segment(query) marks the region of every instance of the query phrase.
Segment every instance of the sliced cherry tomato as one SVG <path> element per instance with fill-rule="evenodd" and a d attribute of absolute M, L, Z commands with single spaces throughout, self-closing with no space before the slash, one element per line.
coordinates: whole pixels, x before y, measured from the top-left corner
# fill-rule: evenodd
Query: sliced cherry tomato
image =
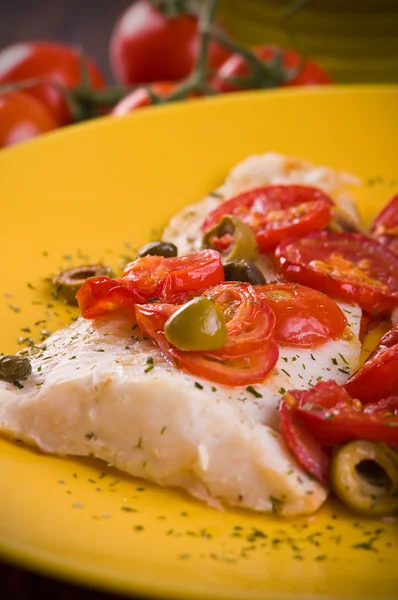
<path fill-rule="evenodd" d="M 296 52 L 289 50 L 283 50 L 274 46 L 264 46 L 253 48 L 254 53 L 267 65 L 271 65 L 275 57 L 277 52 L 282 52 L 282 68 L 278 69 L 273 76 L 274 85 L 291 86 L 329 84 L 334 82 L 329 74 L 324 70 L 315 62 L 309 59 L 304 59 Z M 234 81 L 234 79 L 247 77 L 251 71 L 250 67 L 243 56 L 239 53 L 235 53 L 223 63 L 212 81 L 213 87 L 220 92 L 229 92 L 251 88 L 245 85 L 244 81 Z M 296 76 L 285 81 L 284 72 L 289 69 L 295 69 L 301 67 L 302 60 L 302 67 Z"/>
<path fill-rule="evenodd" d="M 398 396 L 398 325 L 382 337 L 378 346 L 363 366 L 348 379 L 344 387 L 351 396 L 359 399 L 364 403 L 374 402 L 393 395 Z"/>
<path fill-rule="evenodd" d="M 382 244 L 387 246 L 392 252 L 398 256 L 398 194 L 391 199 L 374 220 L 371 230 L 373 234 Z"/>
<path fill-rule="evenodd" d="M 256 293 L 269 305 L 276 317 L 276 323 L 273 335 L 276 341 L 283 345 L 293 346 L 306 348 L 315 346 L 336 338 L 342 334 L 347 324 L 346 316 L 335 302 L 320 292 L 297 284 L 284 284 L 280 283 L 261 286 L 256 286 Z"/>
<path fill-rule="evenodd" d="M 171 353 L 173 358 L 178 367 L 196 376 L 205 378 L 217 383 L 232 386 L 238 386 L 247 385 L 264 381 L 274 368 L 279 356 L 278 345 L 272 340 L 261 349 L 244 356 L 230 358 L 221 356 L 217 359 L 214 352 L 210 357 L 204 353 L 190 352 L 185 352 L 172 348 Z"/>
<path fill-rule="evenodd" d="M 146 302 L 148 298 L 141 293 L 139 289 L 130 288 L 126 286 L 119 280 L 111 279 L 107 277 L 88 278 L 76 295 L 82 316 L 87 319 L 95 319 L 117 310 L 123 307 L 132 306 L 138 302 Z"/>
<path fill-rule="evenodd" d="M 149 255 L 138 259 L 127 266 L 121 279 L 116 280 L 105 277 L 91 278 L 86 281 L 76 295 L 82 315 L 88 319 L 95 319 L 118 308 L 146 302 L 150 299 L 169 301 L 177 303 L 187 300 L 190 294 L 216 284 L 223 281 L 224 275 L 220 255 L 216 250 L 206 250 L 192 255 L 173 258 L 167 258 Z"/>
<path fill-rule="evenodd" d="M 244 355 L 254 351 L 264 346 L 271 338 L 275 325 L 275 316 L 271 308 L 261 301 L 255 290 L 250 284 L 244 283 L 237 284 L 228 282 L 209 289 L 204 294 L 213 300 L 219 308 L 223 311 L 226 321 L 228 337 L 228 343 L 214 354 L 216 359 L 220 352 L 224 358 Z M 213 354 L 208 352 L 209 357 Z"/>
<path fill-rule="evenodd" d="M 297 409 L 297 405 L 294 396 L 288 392 L 279 404 L 280 426 L 282 434 L 286 443 L 304 469 L 318 480 L 327 485 L 329 481 L 330 459 L 328 455 L 323 449 L 318 441 L 305 429 L 300 420 Z"/>
<path fill-rule="evenodd" d="M 71 123 L 72 116 L 61 92 L 54 84 L 60 85 L 66 90 L 70 90 L 78 86 L 81 82 L 81 58 L 77 51 L 64 45 L 52 42 L 27 42 L 15 44 L 4 49 L 0 53 L 0 85 L 18 82 L 34 78 L 45 78 L 50 82 L 26 88 L 24 92 L 38 99 L 50 110 L 59 126 Z M 104 86 L 104 80 L 95 63 L 89 58 L 84 56 L 83 60 L 92 86 L 97 89 Z"/>
<path fill-rule="evenodd" d="M 359 439 L 378 441 L 394 446 L 398 445 L 398 396 L 393 396 L 362 406 L 360 400 L 352 398 L 344 387 L 339 386 L 335 381 L 318 382 L 311 390 L 291 392 L 298 404 L 297 410 L 301 421 L 308 432 L 323 445 L 329 446 Z"/>
<path fill-rule="evenodd" d="M 216 304 L 223 312 L 226 320 L 228 341 L 221 349 L 211 352 L 182 351 L 169 344 L 164 333 L 164 326 L 167 320 L 178 307 L 174 305 L 156 303 L 136 306 L 136 314 L 137 322 L 144 333 L 156 342 L 168 360 L 189 373 L 227 385 L 246 385 L 263 381 L 274 367 L 278 358 L 278 349 L 271 336 L 275 320 L 273 313 L 256 295 L 253 288 L 248 284 L 237 284 L 225 283 L 205 291 L 205 295 L 212 298 Z"/>
<path fill-rule="evenodd" d="M 136 89 L 120 101 L 113 109 L 111 114 L 118 116 L 122 116 L 129 113 L 138 108 L 145 107 L 151 105 L 152 103 L 151 97 L 148 89 L 160 97 L 166 96 L 172 92 L 176 87 L 177 84 L 173 82 L 156 82 L 147 87 L 140 87 Z"/>
<path fill-rule="evenodd" d="M 220 255 L 216 250 L 205 250 L 194 254 L 173 258 L 165 258 L 157 256 L 146 256 L 131 263 L 124 269 L 123 278 L 126 285 L 139 286 L 143 290 L 151 294 L 147 297 L 159 297 L 166 301 L 173 301 L 176 295 L 210 287 L 224 281 L 224 275 Z"/>
<path fill-rule="evenodd" d="M 167 15 L 167 3 L 163 3 L 163 7 L 147 0 L 138 0 L 124 12 L 115 26 L 112 35 L 110 45 L 110 60 L 115 77 L 124 84 L 148 83 L 156 81 L 176 81 L 188 76 L 192 72 L 198 51 L 198 19 L 194 16 L 184 13 L 171 15 Z M 230 54 L 224 47 L 216 42 L 212 41 L 209 48 L 209 64 L 212 69 L 218 68 Z"/>
<path fill-rule="evenodd" d="M 4 94 L 0 96 L 0 148 L 12 145 L 32 138 L 36 136 L 56 128 L 57 124 L 51 112 L 38 100 L 27 94 L 20 92 L 13 92 Z"/>
<path fill-rule="evenodd" d="M 281 243 L 276 250 L 275 255 L 278 269 L 288 281 L 293 281 L 312 287 L 340 300 L 358 304 L 363 310 L 383 312 L 391 310 L 398 305 L 398 260 L 394 255 L 377 242 L 357 234 L 333 234 L 325 232 L 316 232 L 300 239 L 289 239 Z"/>
<path fill-rule="evenodd" d="M 250 226 L 255 233 L 260 252 L 265 253 L 275 249 L 282 240 L 290 236 L 302 236 L 312 231 L 325 229 L 331 218 L 332 200 L 320 190 L 312 187 L 297 185 L 274 185 L 253 189 L 242 193 L 222 203 L 209 213 L 201 227 L 202 231 L 206 231 L 214 227 L 225 214 L 235 215 Z"/>

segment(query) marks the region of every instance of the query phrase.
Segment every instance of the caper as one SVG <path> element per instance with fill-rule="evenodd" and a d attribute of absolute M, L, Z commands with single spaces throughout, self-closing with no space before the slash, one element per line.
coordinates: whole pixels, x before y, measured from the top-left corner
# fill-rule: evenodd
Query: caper
<path fill-rule="evenodd" d="M 244 259 L 254 261 L 258 258 L 259 254 L 258 246 L 255 235 L 249 226 L 237 217 L 230 215 L 224 215 L 217 224 L 217 225 L 205 233 L 202 240 L 203 246 L 207 248 L 213 248 L 217 249 L 214 243 L 214 238 L 220 238 L 228 234 L 232 237 L 231 243 L 226 251 L 221 253 L 223 260 L 227 261 Z"/>
<path fill-rule="evenodd" d="M 372 517 L 388 516 L 398 511 L 398 455 L 384 444 L 371 441 L 357 440 L 346 444 L 336 451 L 332 460 L 331 471 L 331 484 L 334 491 L 341 501 L 356 512 L 362 515 Z"/>
<path fill-rule="evenodd" d="M 168 320 L 165 325 L 165 335 L 168 341 L 179 349 L 190 351 L 209 351 L 218 349 L 225 345 L 227 338 L 227 332 L 225 318 L 223 312 L 217 307 L 213 301 L 203 296 L 195 298 L 180 307 Z"/>
<path fill-rule="evenodd" d="M 94 264 L 92 265 L 85 265 L 68 269 L 58 273 L 53 277 L 52 282 L 55 289 L 54 293 L 58 297 L 63 298 L 66 303 L 72 305 L 77 305 L 77 301 L 75 297 L 77 292 L 88 278 L 103 276 L 112 277 L 112 272 L 109 267 L 99 264 Z"/>
<path fill-rule="evenodd" d="M 4 355 L 0 357 L 0 380 L 2 380 L 11 383 L 17 382 L 28 379 L 32 372 L 31 364 L 29 359 L 30 358 L 16 355 Z"/>
<path fill-rule="evenodd" d="M 235 260 L 224 263 L 223 267 L 224 269 L 224 276 L 226 281 L 236 281 L 247 282 L 253 285 L 263 285 L 267 283 L 264 276 L 260 269 L 253 263 L 247 260 Z"/>
<path fill-rule="evenodd" d="M 149 255 L 162 256 L 160 257 L 168 258 L 177 257 L 178 253 L 177 247 L 172 243 L 164 241 L 155 241 L 149 243 L 145 245 L 140 249 L 138 253 L 138 257 L 143 257 Z"/>

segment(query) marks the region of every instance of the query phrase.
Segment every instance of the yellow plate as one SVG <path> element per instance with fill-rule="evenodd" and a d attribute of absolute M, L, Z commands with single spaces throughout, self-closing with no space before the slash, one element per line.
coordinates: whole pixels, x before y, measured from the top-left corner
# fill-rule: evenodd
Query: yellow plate
<path fill-rule="evenodd" d="M 17 337 L 38 339 L 73 317 L 51 294 L 45 279 L 59 267 L 77 263 L 104 259 L 115 266 L 134 246 L 143 244 L 174 213 L 220 183 L 232 165 L 250 154 L 274 150 L 353 172 L 365 180 L 358 196 L 362 212 L 368 220 L 397 189 L 398 121 L 398 87 L 344 87 L 314 90 L 280 91 L 229 96 L 140 111 L 128 118 L 106 119 L 54 133 L 0 154 L 1 210 L 0 254 L 1 258 L 0 299 L 1 351 L 14 352 L 19 346 Z M 0 554 L 8 560 L 61 577 L 123 593 L 144 593 L 175 598 L 273 599 L 292 597 L 339 599 L 394 596 L 398 581 L 397 523 L 393 520 L 373 521 L 354 517 L 331 502 L 312 518 L 289 520 L 234 510 L 217 512 L 177 491 L 164 490 L 125 475 L 97 461 L 50 457 L 4 440 L 0 442 Z"/>

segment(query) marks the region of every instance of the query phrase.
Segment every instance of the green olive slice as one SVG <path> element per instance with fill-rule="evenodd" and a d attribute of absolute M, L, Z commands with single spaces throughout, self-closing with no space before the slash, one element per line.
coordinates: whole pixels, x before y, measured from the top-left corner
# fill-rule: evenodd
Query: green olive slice
<path fill-rule="evenodd" d="M 203 246 L 207 248 L 214 248 L 214 238 L 220 238 L 227 234 L 232 235 L 232 240 L 230 245 L 226 251 L 222 253 L 223 260 L 228 261 L 246 259 L 244 260 L 254 261 L 258 258 L 259 254 L 258 246 L 255 235 L 249 226 L 238 218 L 231 215 L 224 215 L 220 220 L 215 227 L 205 232 L 202 241 Z"/>
<path fill-rule="evenodd" d="M 16 355 L 4 355 L 0 357 L 0 380 L 7 381 L 5 382 L 13 383 L 28 379 L 32 372 L 31 364 L 29 359 L 30 358 Z"/>
<path fill-rule="evenodd" d="M 213 301 L 206 297 L 193 298 L 194 299 L 180 307 L 168 320 L 165 325 L 165 334 L 168 341 L 177 348 L 181 350 L 192 351 L 207 351 L 216 350 L 224 346 L 227 341 L 227 332 L 225 318 L 223 312 L 217 307 Z"/>
<path fill-rule="evenodd" d="M 225 281 L 236 281 L 247 282 L 253 285 L 263 285 L 267 283 L 262 272 L 255 264 L 250 261 L 242 259 L 242 260 L 229 261 L 223 264 Z"/>
<path fill-rule="evenodd" d="M 138 257 L 143 257 L 149 255 L 160 256 L 166 258 L 170 258 L 177 257 L 178 253 L 178 249 L 173 243 L 162 241 L 155 241 L 147 244 L 140 249 L 138 253 Z"/>
<path fill-rule="evenodd" d="M 331 471 L 331 484 L 334 491 L 341 501 L 356 512 L 364 516 L 375 517 L 388 516 L 398 511 L 398 455 L 384 444 L 371 441 L 359 440 L 348 443 L 337 450 L 332 460 Z"/>
<path fill-rule="evenodd" d="M 77 301 L 75 297 L 77 292 L 88 278 L 103 276 L 112 277 L 112 272 L 109 267 L 99 264 L 93 264 L 91 265 L 84 265 L 68 269 L 58 273 L 53 277 L 52 282 L 55 289 L 55 295 L 64 299 L 67 304 L 73 305 L 77 305 Z"/>

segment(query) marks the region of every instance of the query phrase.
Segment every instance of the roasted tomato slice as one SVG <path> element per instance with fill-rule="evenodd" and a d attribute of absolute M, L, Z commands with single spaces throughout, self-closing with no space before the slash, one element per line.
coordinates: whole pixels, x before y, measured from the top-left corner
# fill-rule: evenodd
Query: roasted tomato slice
<path fill-rule="evenodd" d="M 391 251 L 398 255 L 398 194 L 391 199 L 374 220 L 371 230 L 373 234 L 382 244 L 387 246 Z"/>
<path fill-rule="evenodd" d="M 304 468 L 309 473 L 324 484 L 328 484 L 329 479 L 330 459 L 328 455 L 322 448 L 320 444 L 304 427 L 301 422 L 297 409 L 297 403 L 293 394 L 287 393 L 279 404 L 280 425 L 281 431 L 286 443 L 298 461 Z"/>
<path fill-rule="evenodd" d="M 87 319 L 95 319 L 124 307 L 131 306 L 138 302 L 148 301 L 138 290 L 128 288 L 121 283 L 120 280 L 111 279 L 107 277 L 96 277 L 87 279 L 76 295 L 82 316 Z"/>
<path fill-rule="evenodd" d="M 222 217 L 227 214 L 236 216 L 248 224 L 255 233 L 260 252 L 265 253 L 272 251 L 284 238 L 292 236 L 303 236 L 310 232 L 324 229 L 328 224 L 331 218 L 331 209 L 333 205 L 333 201 L 319 189 L 300 185 L 276 185 L 253 189 L 240 194 L 222 203 L 208 215 L 202 226 L 202 231 L 207 231 L 216 225 Z"/>
<path fill-rule="evenodd" d="M 333 381 L 317 383 L 311 390 L 292 392 L 298 404 L 298 415 L 306 430 L 322 445 L 329 446 L 357 439 L 363 439 L 382 442 L 394 446 L 398 445 L 398 395 L 364 405 L 357 399 L 353 399 L 345 389 Z"/>
<path fill-rule="evenodd" d="M 228 337 L 227 343 L 217 351 L 207 352 L 184 351 L 174 347 L 167 341 L 164 332 L 164 326 L 167 320 L 178 307 L 175 305 L 154 303 L 136 306 L 136 314 L 137 322 L 143 332 L 155 341 L 167 359 L 189 373 L 226 385 L 246 385 L 263 381 L 274 367 L 278 358 L 278 347 L 271 337 L 275 321 L 272 311 L 259 299 L 251 285 L 245 284 L 224 283 L 206 291 L 204 295 L 211 297 L 224 314 L 226 321 Z"/>
<path fill-rule="evenodd" d="M 189 352 L 185 352 L 175 349 L 170 350 L 176 365 L 196 376 L 205 378 L 217 383 L 232 386 L 238 386 L 247 385 L 264 381 L 274 367 L 278 359 L 278 348 L 276 343 L 272 340 L 258 350 L 249 354 L 237 357 L 224 357 L 221 351 L 219 357 L 213 352 L 211 356 L 205 353 Z"/>
<path fill-rule="evenodd" d="M 273 334 L 276 320 L 273 312 L 258 296 L 254 287 L 246 283 L 235 283 L 227 282 L 209 289 L 204 294 L 215 302 L 218 307 L 222 309 L 226 321 L 228 337 L 228 342 L 220 351 L 216 351 L 215 355 L 222 351 L 223 358 L 229 357 L 240 356 L 254 351 L 264 346 L 270 339 Z"/>
<path fill-rule="evenodd" d="M 281 243 L 276 250 L 275 255 L 278 269 L 287 280 L 297 282 L 319 290 L 337 299 L 357 304 L 363 309 L 369 312 L 383 312 L 391 310 L 398 305 L 398 259 L 378 242 L 357 234 L 333 234 L 325 232 L 318 232 L 299 239 L 289 239 Z"/>
<path fill-rule="evenodd" d="M 121 279 L 116 280 L 103 277 L 88 279 L 76 295 L 82 315 L 88 319 L 94 319 L 121 307 L 146 302 L 151 299 L 169 301 L 179 303 L 193 293 L 223 281 L 224 277 L 220 254 L 213 250 L 206 250 L 192 255 L 173 258 L 165 258 L 157 256 L 147 256 L 138 259 L 127 266 Z"/>
<path fill-rule="evenodd" d="M 296 284 L 280 284 L 256 286 L 256 293 L 264 300 L 274 313 L 276 318 L 276 323 L 273 334 L 274 340 L 283 345 L 307 348 L 315 346 L 336 338 L 344 332 L 347 324 L 347 320 L 344 314 L 335 301 L 320 292 L 307 287 Z"/>
<path fill-rule="evenodd" d="M 348 379 L 344 386 L 348 393 L 354 398 L 358 398 L 364 403 L 371 403 L 389 396 L 398 395 L 398 325 L 385 334 L 381 339 L 379 345 L 361 368 Z"/>
<path fill-rule="evenodd" d="M 146 256 L 131 263 L 125 268 L 122 279 L 129 286 L 137 287 L 150 293 L 152 297 L 161 297 L 164 301 L 172 300 L 176 294 L 207 288 L 223 281 L 224 277 L 220 254 L 214 250 L 205 250 L 194 254 L 173 258 L 165 258 L 157 256 Z"/>

